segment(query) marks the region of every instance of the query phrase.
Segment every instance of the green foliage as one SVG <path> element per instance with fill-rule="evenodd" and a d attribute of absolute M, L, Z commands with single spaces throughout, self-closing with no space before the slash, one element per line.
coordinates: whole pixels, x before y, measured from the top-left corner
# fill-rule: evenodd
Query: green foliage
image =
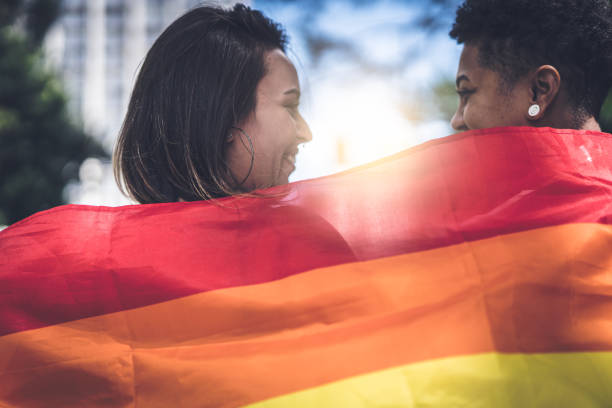
<path fill-rule="evenodd" d="M 23 33 L 11 26 L 0 26 L 0 224 L 10 224 L 34 213 L 63 203 L 63 189 L 68 182 L 77 178 L 78 165 L 89 156 L 109 157 L 103 148 L 70 121 L 66 106 L 66 100 L 59 80 L 45 68 L 42 54 L 37 44 L 42 34 L 41 28 L 31 37 L 27 31 Z M 13 10 L 6 5 L 0 8 L 0 21 L 6 23 L 15 18 L 15 10 L 19 10 L 18 2 L 12 2 Z M 40 15 L 41 21 L 49 21 Z"/>
<path fill-rule="evenodd" d="M 608 95 L 608 96 L 603 106 L 601 111 L 599 120 L 602 131 L 612 133 L 612 90 Z"/>

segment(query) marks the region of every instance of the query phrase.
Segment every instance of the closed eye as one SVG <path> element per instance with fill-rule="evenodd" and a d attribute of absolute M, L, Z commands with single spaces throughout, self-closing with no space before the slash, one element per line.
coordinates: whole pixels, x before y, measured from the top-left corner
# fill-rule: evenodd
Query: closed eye
<path fill-rule="evenodd" d="M 475 92 L 475 90 L 470 90 L 463 89 L 459 90 L 456 90 L 457 93 L 462 100 L 465 99 L 467 99 L 467 97 Z"/>
<path fill-rule="evenodd" d="M 299 113 L 299 105 L 297 102 L 296 104 L 292 104 L 284 106 L 289 110 L 289 111 L 292 116 L 294 116 Z"/>

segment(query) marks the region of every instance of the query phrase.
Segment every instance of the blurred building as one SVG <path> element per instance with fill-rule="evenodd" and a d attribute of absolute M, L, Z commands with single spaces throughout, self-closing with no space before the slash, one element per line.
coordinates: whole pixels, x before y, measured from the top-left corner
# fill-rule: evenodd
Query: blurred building
<path fill-rule="evenodd" d="M 230 6 L 237 2 L 228 0 L 209 1 L 193 0 L 63 0 L 60 18 L 45 39 L 45 50 L 52 64 L 62 78 L 69 98 L 69 109 L 75 119 L 91 134 L 100 140 L 110 152 L 115 141 L 124 116 L 139 66 L 151 45 L 167 25 L 189 9 L 204 3 Z M 83 185 L 70 187 L 67 193 L 70 202 L 114 205 L 124 203 L 115 186 L 108 163 L 96 165 L 90 161 L 85 164 L 87 168 L 81 172 L 81 176 L 96 175 L 95 180 L 82 180 Z M 96 170 L 90 170 L 96 166 L 101 167 Z M 241 2 L 251 4 L 250 0 Z"/>
<path fill-rule="evenodd" d="M 82 121 L 85 128 L 100 137 L 107 146 L 112 145 L 127 105 L 137 70 L 149 47 L 167 25 L 187 10 L 202 3 L 202 0 L 63 0 L 61 17 L 47 38 L 46 47 L 62 77 L 70 98 L 69 105 L 71 111 L 77 119 Z M 227 0 L 211 2 L 227 6 L 236 2 Z"/>

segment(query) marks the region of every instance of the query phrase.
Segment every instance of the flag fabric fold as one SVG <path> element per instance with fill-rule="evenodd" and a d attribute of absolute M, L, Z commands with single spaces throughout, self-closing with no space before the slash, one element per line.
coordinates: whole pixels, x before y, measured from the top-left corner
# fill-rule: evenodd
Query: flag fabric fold
<path fill-rule="evenodd" d="M 498 128 L 467 132 L 435 140 L 374 163 L 330 176 L 263 190 L 258 197 L 231 197 L 217 201 L 126 206 L 114 208 L 68 205 L 38 213 L 0 232 L 0 406 L 389 406 L 605 407 L 612 405 L 612 163 L 612 135 L 597 132 L 536 128 Z"/>

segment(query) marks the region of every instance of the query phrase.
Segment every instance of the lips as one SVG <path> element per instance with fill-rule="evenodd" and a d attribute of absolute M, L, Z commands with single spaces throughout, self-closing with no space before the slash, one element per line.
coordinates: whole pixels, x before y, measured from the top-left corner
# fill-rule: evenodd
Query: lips
<path fill-rule="evenodd" d="M 283 158 L 285 160 L 291 164 L 291 165 L 295 166 L 296 156 L 294 155 L 284 155 Z"/>
<path fill-rule="evenodd" d="M 282 158 L 284 163 L 285 161 L 290 168 L 289 173 L 293 172 L 295 169 L 296 156 L 299 150 L 295 149 L 283 154 Z"/>

